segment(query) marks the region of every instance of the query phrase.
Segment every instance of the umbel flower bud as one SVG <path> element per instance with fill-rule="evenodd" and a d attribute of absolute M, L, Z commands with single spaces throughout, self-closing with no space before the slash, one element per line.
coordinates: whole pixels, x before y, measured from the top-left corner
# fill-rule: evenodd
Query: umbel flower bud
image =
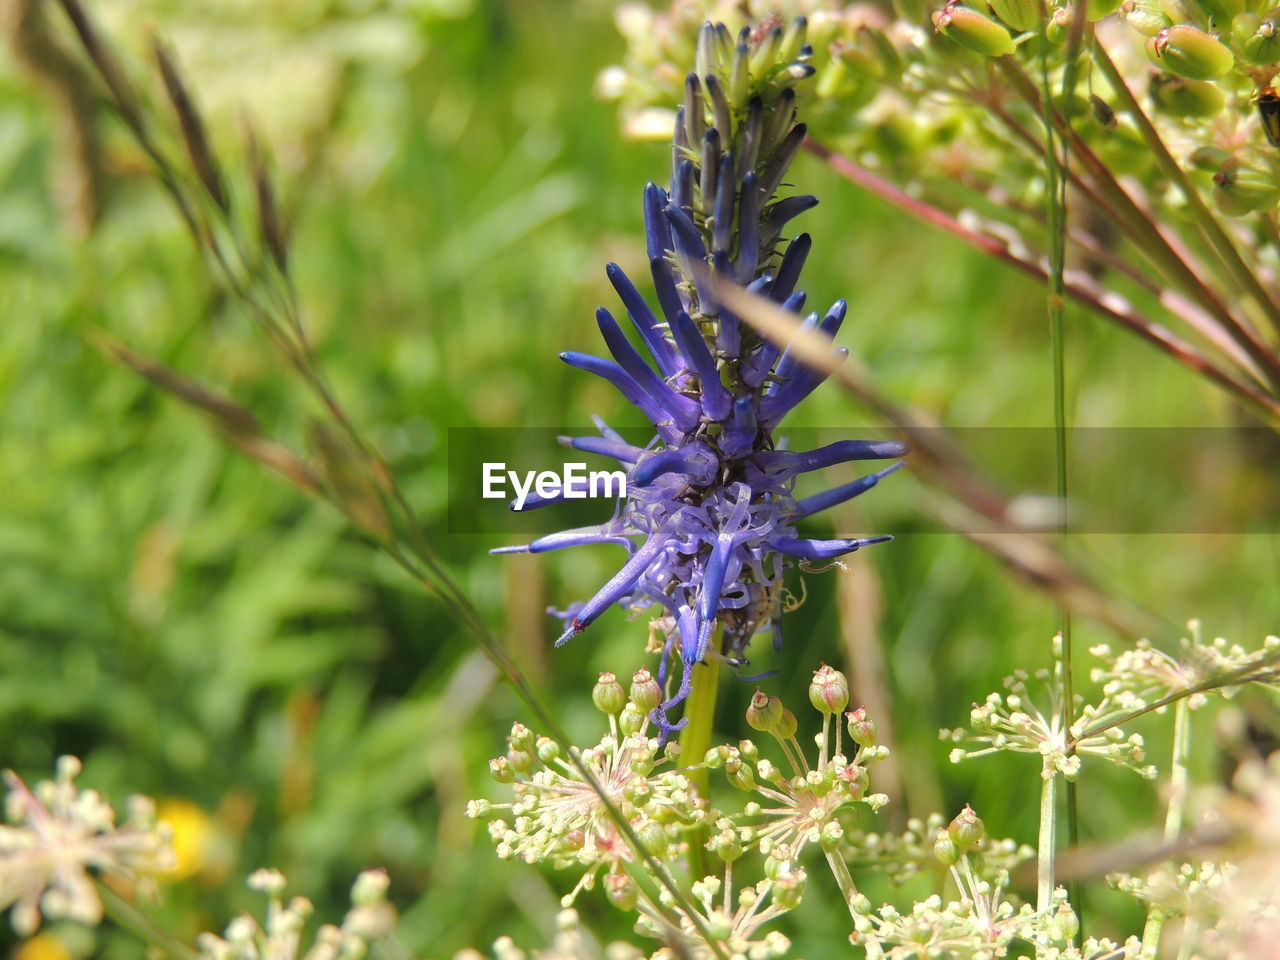
<path fill-rule="evenodd" d="M 988 0 L 989 5 L 994 13 L 1006 24 L 1016 30 L 1025 32 L 1033 29 L 1040 24 L 1040 6 L 1037 0 Z"/>
<path fill-rule="evenodd" d="M 1146 50 L 1152 62 L 1172 73 L 1193 80 L 1216 80 L 1227 74 L 1234 65 L 1234 57 L 1229 49 L 1214 36 L 1188 24 L 1177 24 L 1161 30 L 1146 43 Z"/>
<path fill-rule="evenodd" d="M 640 711 L 647 714 L 660 704 L 662 696 L 661 688 L 648 669 L 642 667 L 633 676 L 630 691 L 630 699 Z"/>
<path fill-rule="evenodd" d="M 934 855 L 938 862 L 945 866 L 951 866 L 958 862 L 961 855 L 961 851 L 947 829 L 940 829 L 937 833 L 934 845 Z"/>
<path fill-rule="evenodd" d="M 1280 10 L 1273 10 L 1263 18 L 1250 14 L 1241 14 L 1232 21 L 1232 36 L 1236 41 L 1242 60 L 1251 65 L 1270 65 L 1280 60 Z"/>
<path fill-rule="evenodd" d="M 620 712 L 626 704 L 627 698 L 626 693 L 614 674 L 610 672 L 602 672 L 592 691 L 592 700 L 596 707 L 604 713 L 614 715 Z"/>
<path fill-rule="evenodd" d="M 808 691 L 810 701 L 815 709 L 824 714 L 837 714 L 843 712 L 848 703 L 849 697 L 848 681 L 842 673 L 823 663 L 819 669 L 815 672 Z"/>
<path fill-rule="evenodd" d="M 1045 28 L 1045 37 L 1050 43 L 1059 44 L 1065 43 L 1070 38 L 1074 16 L 1074 7 L 1065 7 L 1054 11 Z"/>
<path fill-rule="evenodd" d="M 984 824 L 967 803 L 965 808 L 952 820 L 948 827 L 948 832 L 951 838 L 962 853 L 966 853 L 976 848 L 981 842 L 985 834 Z"/>
<path fill-rule="evenodd" d="M 1244 148 L 1231 155 L 1214 176 L 1214 200 L 1220 211 L 1227 216 L 1238 217 L 1250 213 L 1275 207 L 1280 200 L 1280 171 L 1275 160 L 1257 148 Z"/>
<path fill-rule="evenodd" d="M 784 740 L 793 738 L 796 734 L 798 727 L 797 719 L 793 713 L 784 707 L 780 718 L 773 732 L 776 737 Z"/>
<path fill-rule="evenodd" d="M 1015 53 L 1015 46 L 1007 29 L 976 10 L 962 6 L 949 4 L 940 11 L 933 13 L 932 20 L 938 32 L 981 55 L 995 57 Z"/>
<path fill-rule="evenodd" d="M 868 716 L 864 707 L 860 707 L 855 710 L 846 714 L 848 731 L 851 738 L 859 747 L 868 748 L 875 745 L 877 737 L 877 728 L 875 722 Z"/>
<path fill-rule="evenodd" d="M 1154 37 L 1162 30 L 1172 25 L 1172 21 L 1166 16 L 1158 0 L 1123 0 L 1119 8 L 1120 14 L 1131 27 L 1147 37 Z"/>
<path fill-rule="evenodd" d="M 773 732 L 781 718 L 784 709 L 780 700 L 776 697 L 765 694 L 758 688 L 753 696 L 746 713 L 746 719 L 750 727 L 761 732 Z"/>
<path fill-rule="evenodd" d="M 772 894 L 773 901 L 785 910 L 793 909 L 799 904 L 805 888 L 806 876 L 804 868 L 796 868 L 790 872 L 781 874 L 773 881 Z"/>
<path fill-rule="evenodd" d="M 606 896 L 610 903 L 624 912 L 629 912 L 635 907 L 638 897 L 638 888 L 635 880 L 625 873 L 607 874 L 604 878 L 604 888 Z"/>
<path fill-rule="evenodd" d="M 1219 114 L 1225 106 L 1225 99 L 1217 87 L 1211 83 L 1192 80 L 1166 73 L 1152 75 L 1149 89 L 1151 98 L 1156 107 L 1167 115 L 1183 118 L 1210 118 Z"/>

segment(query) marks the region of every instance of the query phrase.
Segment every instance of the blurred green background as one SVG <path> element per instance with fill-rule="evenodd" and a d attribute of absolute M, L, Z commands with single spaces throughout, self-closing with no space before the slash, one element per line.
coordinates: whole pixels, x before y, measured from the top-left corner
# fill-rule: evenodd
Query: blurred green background
<path fill-rule="evenodd" d="M 95 350 L 85 334 L 100 328 L 250 406 L 276 436 L 300 447 L 310 409 L 248 320 L 213 287 L 175 214 L 109 117 L 99 116 L 101 210 L 90 230 L 83 200 L 70 202 L 66 96 L 12 27 L 29 3 L 8 2 L 10 38 L 0 78 L 0 764 L 39 779 L 62 752 L 85 758 L 83 781 L 119 800 L 133 790 L 157 797 L 190 846 L 158 912 L 189 938 L 255 903 L 239 879 L 257 866 L 276 865 L 334 921 L 359 868 L 388 867 L 406 945 L 418 956 L 444 957 L 507 932 L 527 947 L 547 942 L 560 895 L 576 878 L 496 859 L 483 826 L 463 818 L 467 798 L 503 796 L 485 769 L 522 707 L 448 615 L 324 506 L 309 501 L 216 441 L 201 421 Z M 499 539 L 446 533 L 446 433 L 449 427 L 587 425 L 592 412 L 626 425 L 637 422 L 608 387 L 560 364 L 559 349 L 600 350 L 591 311 L 611 299 L 603 264 L 643 265 L 639 194 L 646 180 L 665 177 L 666 148 L 623 141 L 613 107 L 592 98 L 594 75 L 623 55 L 606 0 L 205 4 L 113 1 L 92 5 L 122 48 L 139 52 L 150 28 L 174 40 L 223 151 L 238 150 L 238 104 L 258 114 L 293 215 L 294 270 L 320 353 L 341 396 L 396 470 L 457 579 L 585 743 L 602 729 L 586 695 L 598 670 L 628 674 L 644 662 L 645 625 L 615 612 L 559 651 L 543 608 L 586 597 L 613 571 L 609 548 L 533 558 L 487 556 Z M 1036 761 L 949 766 L 936 728 L 957 725 L 1011 668 L 1044 666 L 1057 619 L 1050 600 L 961 536 L 920 532 L 919 481 L 906 472 L 858 506 L 869 528 L 896 531 L 895 543 L 860 555 L 851 573 L 806 577 L 808 602 L 785 621 L 786 649 L 755 659 L 798 712 L 818 661 L 852 665 L 855 699 L 889 705 L 902 784 L 881 824 L 973 802 L 994 834 L 1034 838 Z M 872 367 L 887 393 L 957 426 L 1043 426 L 1052 424 L 1050 344 L 1040 288 L 902 216 L 802 157 L 790 179 L 824 201 L 803 223 L 816 241 L 804 285 L 821 304 L 843 295 L 852 306 L 842 339 Z M 1280 623 L 1280 553 L 1273 535 L 1093 535 L 1074 538 L 1071 551 L 1102 585 L 1152 615 L 1156 641 L 1173 645 L 1192 616 L 1208 631 L 1254 646 Z M 1238 419 L 1218 394 L 1129 336 L 1088 316 L 1068 315 L 1068 409 L 1081 426 L 1232 426 Z M 1084 785 L 1084 837 L 1112 838 L 1149 821 L 1156 788 L 1105 770 Z M 812 895 L 787 929 L 801 954 L 844 939 L 838 913 Z M 830 385 L 796 416 L 796 426 L 854 428 L 875 418 Z M 63 929 L 61 945 L 73 955 L 139 956 L 131 940 L 104 931 L 96 941 Z M 622 916 L 589 893 L 578 909 L 602 937 L 626 934 Z M 751 686 L 731 681 L 721 699 L 720 733 L 735 738 Z M 1092 894 L 1101 935 L 1127 916 L 1108 893 Z M 1100 626 L 1077 622 L 1077 650 L 1112 637 Z M 1275 476 L 1275 449 L 1252 453 L 1258 477 Z"/>

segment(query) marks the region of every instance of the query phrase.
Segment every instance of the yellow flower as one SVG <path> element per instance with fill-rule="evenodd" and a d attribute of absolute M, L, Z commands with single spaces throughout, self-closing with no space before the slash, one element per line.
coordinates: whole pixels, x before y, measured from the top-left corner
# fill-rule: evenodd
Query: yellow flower
<path fill-rule="evenodd" d="M 199 872 L 208 864 L 210 845 L 215 828 L 212 819 L 201 807 L 186 798 L 169 798 L 158 803 L 157 819 L 169 824 L 172 832 L 173 866 L 162 875 L 164 879 L 175 882 L 185 879 Z"/>
<path fill-rule="evenodd" d="M 25 941 L 18 949 L 14 955 L 15 960 L 72 960 L 72 955 L 58 937 L 47 932 L 43 932 Z"/>

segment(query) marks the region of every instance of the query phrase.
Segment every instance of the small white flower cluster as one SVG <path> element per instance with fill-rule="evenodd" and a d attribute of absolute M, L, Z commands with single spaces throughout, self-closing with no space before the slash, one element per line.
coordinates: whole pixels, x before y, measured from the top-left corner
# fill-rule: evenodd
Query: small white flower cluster
<path fill-rule="evenodd" d="M 253 916 L 243 915 L 230 922 L 222 938 L 210 933 L 201 934 L 197 943 L 202 960 L 354 960 L 365 957 L 370 943 L 388 936 L 396 924 L 395 909 L 385 900 L 389 879 L 383 870 L 371 870 L 360 874 L 351 890 L 352 905 L 341 926 L 326 924 L 319 928 L 309 949 L 301 953 L 303 928 L 313 911 L 312 903 L 304 897 L 294 897 L 287 904 L 282 900 L 287 880 L 278 870 L 262 869 L 249 876 L 248 886 L 267 895 L 268 905 L 265 923 L 261 924 Z"/>
<path fill-rule="evenodd" d="M 579 865 L 587 869 L 575 889 L 562 900 L 569 907 L 580 890 L 593 888 L 601 867 L 618 876 L 622 865 L 638 859 L 594 787 L 550 738 L 537 736 L 519 722 L 512 727 L 507 754 L 490 762 L 490 770 L 498 782 L 511 784 L 516 798 L 511 804 L 472 800 L 467 807 L 468 817 L 490 819 L 489 830 L 500 858 L 549 863 L 561 869 Z M 679 755 L 674 741 L 661 748 L 658 739 L 648 736 L 649 713 L 661 698 L 661 690 L 644 668 L 634 676 L 629 699 L 612 674 L 603 674 L 593 696 L 608 716 L 610 730 L 595 747 L 573 751 L 633 829 L 648 853 L 665 862 L 680 855 L 680 830 L 704 822 L 707 811 L 686 777 L 672 769 L 659 769 Z"/>
<path fill-rule="evenodd" d="M 15 932 L 27 937 L 38 928 L 42 919 L 67 919 L 94 925 L 102 920 L 103 906 L 90 873 L 113 875 L 133 883 L 172 867 L 173 857 L 167 827 L 156 824 L 154 805 L 147 797 L 130 797 L 126 822 L 117 827 L 114 809 L 94 790 L 79 790 L 73 781 L 82 769 L 79 759 L 65 755 L 58 760 L 55 780 L 39 782 L 33 791 L 11 771 L 6 771 L 6 814 L 11 826 L 0 826 L 0 910 L 12 907 L 11 922 Z"/>
<path fill-rule="evenodd" d="M 992 692 L 984 703 L 975 705 L 970 713 L 970 728 L 942 729 L 939 734 L 945 742 L 979 744 L 978 749 L 954 748 L 949 755 L 953 763 L 1002 751 L 1036 754 L 1043 758 L 1042 776 L 1047 779 L 1059 773 L 1071 781 L 1079 775 L 1082 756 L 1099 756 L 1152 780 L 1158 774 L 1155 767 L 1145 763 L 1144 741 L 1140 734 L 1125 735 L 1113 719 L 1131 712 L 1106 693 L 1096 704 L 1086 704 L 1078 696 L 1074 719 L 1068 730 L 1064 700 L 1060 693 L 1063 685 L 1060 635 L 1054 639 L 1055 663 L 1053 671 L 1041 669 L 1033 675 L 1045 688 L 1049 707 L 1042 710 L 1029 693 L 1027 672 L 1019 670 L 1004 680 L 1007 693 Z M 1098 726 L 1098 733 L 1088 732 Z"/>
<path fill-rule="evenodd" d="M 738 840 L 747 848 L 755 847 L 768 856 L 776 846 L 784 847 L 797 859 L 808 844 L 817 843 L 829 850 L 841 841 L 846 833 L 838 815 L 852 805 L 863 804 L 876 811 L 888 802 L 887 795 L 871 793 L 868 767 L 888 755 L 888 749 L 875 743 L 876 726 L 861 708 L 846 715 L 852 757 L 844 755 L 840 717 L 848 701 L 847 679 L 825 664 L 815 675 L 810 688 L 810 701 L 823 717 L 823 729 L 814 739 L 818 754 L 811 764 L 796 737 L 797 720 L 777 699 L 757 691 L 746 714 L 749 725 L 773 736 L 784 754 L 789 774 L 761 754 L 754 740 L 742 740 L 737 747 L 725 745 L 709 751 L 705 761 L 708 767 L 723 770 L 730 784 L 740 790 L 758 795 L 764 802 L 753 800 L 731 819 L 738 827 Z"/>
<path fill-rule="evenodd" d="M 693 884 L 692 891 L 702 925 L 721 950 L 720 954 L 703 938 L 690 917 L 679 911 L 684 936 L 677 947 L 663 947 L 654 952 L 650 960 L 709 960 L 723 954 L 738 960 L 768 960 L 785 956 L 790 948 L 790 941 L 779 931 L 762 932 L 763 927 L 798 904 L 806 883 L 806 872 L 786 858 L 772 857 L 767 861 L 770 878 L 740 887 L 734 898 L 732 884 L 711 875 Z M 666 928 L 653 916 L 642 913 L 641 923 L 652 935 L 669 939 Z M 676 909 L 673 899 L 666 893 L 661 899 L 668 908 Z"/>
<path fill-rule="evenodd" d="M 1143 876 L 1121 873 L 1111 874 L 1106 878 L 1109 885 L 1140 900 L 1169 917 L 1194 915 L 1202 918 L 1218 913 L 1222 902 L 1222 896 L 1238 869 L 1235 865 L 1204 862 L 1197 866 L 1187 863 L 1176 865 L 1166 864 Z"/>
<path fill-rule="evenodd" d="M 1091 670 L 1091 678 L 1123 711 L 1139 710 L 1166 698 L 1188 692 L 1188 706 L 1195 710 L 1207 702 L 1207 692 L 1214 690 L 1229 698 L 1239 686 L 1249 683 L 1276 684 L 1280 679 L 1280 637 L 1267 636 L 1261 649 L 1249 651 L 1220 637 L 1206 643 L 1201 639 L 1199 621 L 1188 623 L 1191 637 L 1182 639 L 1179 657 L 1175 657 L 1153 647 L 1149 640 L 1139 640 L 1134 648 L 1115 655 L 1107 644 L 1097 645 L 1089 651 L 1107 664 Z"/>
<path fill-rule="evenodd" d="M 904 883 L 916 875 L 942 869 L 935 853 L 935 841 L 940 832 L 946 830 L 948 821 L 941 813 L 932 813 L 925 820 L 914 818 L 907 821 L 907 830 L 902 834 L 869 832 L 861 830 L 847 832 L 842 851 L 851 868 L 867 868 L 879 871 L 896 885 Z M 984 838 L 980 857 L 974 865 L 975 873 L 987 880 L 1007 885 L 1009 872 L 1019 864 L 1034 859 L 1035 851 L 1031 846 L 1008 839 Z"/>
<path fill-rule="evenodd" d="M 896 960 L 913 960 L 920 957 L 986 960 L 1006 956 L 1013 940 L 1024 940 L 1063 952 L 1077 929 L 1077 920 L 1061 887 L 1055 892 L 1052 905 L 1043 917 L 1031 905 L 1016 906 L 1000 896 L 1000 888 L 979 881 L 961 888 L 961 899 L 945 902 L 937 894 L 915 903 L 906 914 L 887 904 L 875 911 L 864 896 L 856 905 L 860 912 L 851 941 L 864 947 L 870 960 L 886 957 Z"/>
<path fill-rule="evenodd" d="M 556 932 L 551 942 L 546 948 L 533 950 L 532 954 L 521 948 L 508 936 L 500 937 L 491 947 L 493 960 L 528 960 L 531 956 L 536 960 L 644 960 L 644 953 L 632 945 L 622 942 L 610 943 L 602 949 L 593 937 L 581 927 L 578 913 L 569 907 L 560 911 L 556 918 Z M 485 955 L 475 949 L 467 948 L 455 954 L 451 960 L 486 960 Z"/>

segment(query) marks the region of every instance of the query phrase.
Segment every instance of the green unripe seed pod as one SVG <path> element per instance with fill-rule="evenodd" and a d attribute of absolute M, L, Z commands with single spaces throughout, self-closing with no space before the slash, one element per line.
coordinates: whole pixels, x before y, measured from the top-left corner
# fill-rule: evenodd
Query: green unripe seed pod
<path fill-rule="evenodd" d="M 1231 40 L 1237 47 L 1241 46 L 1256 33 L 1262 22 L 1262 17 L 1257 14 L 1249 12 L 1241 12 L 1231 19 L 1230 32 Z"/>
<path fill-rule="evenodd" d="M 639 710 L 633 702 L 628 702 L 619 717 L 619 726 L 623 734 L 627 736 L 638 734 L 644 727 L 647 721 L 647 714 Z"/>
<path fill-rule="evenodd" d="M 1206 172 L 1217 172 L 1229 158 L 1231 154 L 1223 148 L 1208 145 L 1199 147 L 1191 153 L 1188 159 L 1193 168 Z"/>
<path fill-rule="evenodd" d="M 592 701 L 601 712 L 608 714 L 617 714 L 625 707 L 627 700 L 626 693 L 614 674 L 610 672 L 602 672 L 592 691 Z"/>
<path fill-rule="evenodd" d="M 938 31 L 966 48 L 984 56 L 995 57 L 1014 53 L 1016 48 L 1007 29 L 974 9 L 958 5 L 946 7 L 933 15 L 932 20 Z"/>
<path fill-rule="evenodd" d="M 1225 108 L 1225 97 L 1215 85 L 1202 81 L 1190 80 L 1170 74 L 1157 74 L 1152 77 L 1149 90 L 1152 101 L 1161 112 L 1174 117 L 1187 118 L 1210 118 L 1220 113 Z"/>
<path fill-rule="evenodd" d="M 1272 11 L 1262 18 L 1253 32 L 1245 39 L 1237 41 L 1242 60 L 1251 65 L 1270 65 L 1280 60 L 1280 11 Z M 1233 21 L 1233 39 L 1235 35 L 1235 25 Z"/>
<path fill-rule="evenodd" d="M 1235 16 L 1244 10 L 1244 0 L 1200 0 L 1200 5 L 1207 18 L 1210 26 L 1218 30 L 1225 30 Z"/>
<path fill-rule="evenodd" d="M 494 780 L 499 783 L 508 784 L 514 782 L 515 778 L 515 771 L 506 757 L 501 757 L 490 760 L 489 765 L 490 772 Z"/>
<path fill-rule="evenodd" d="M 967 803 L 964 810 L 954 818 L 948 827 L 948 832 L 958 848 L 963 852 L 967 852 L 976 848 L 981 842 L 985 834 L 984 824 Z"/>
<path fill-rule="evenodd" d="M 1085 7 L 1087 22 L 1094 22 L 1114 13 L 1120 6 L 1120 0 L 1087 0 Z"/>
<path fill-rule="evenodd" d="M 560 757 L 560 749 L 558 744 L 554 741 L 547 737 L 538 737 L 535 748 L 537 757 L 544 764 L 551 764 Z"/>
<path fill-rule="evenodd" d="M 988 0 L 988 4 L 997 17 L 1007 25 L 1021 32 L 1032 30 L 1040 24 L 1040 9 L 1038 0 Z"/>
<path fill-rule="evenodd" d="M 944 866 L 951 866 L 958 862 L 961 855 L 961 851 L 946 829 L 940 829 L 936 836 L 933 850 L 935 858 Z"/>
<path fill-rule="evenodd" d="M 670 838 L 664 826 L 652 819 L 637 828 L 636 833 L 644 850 L 660 859 L 666 854 L 670 843 Z"/>
<path fill-rule="evenodd" d="M 837 714 L 842 712 L 848 704 L 849 691 L 847 678 L 840 672 L 823 663 L 819 670 L 815 671 L 808 690 L 810 702 L 817 711 L 824 714 Z"/>
<path fill-rule="evenodd" d="M 765 732 L 773 732 L 781 718 L 784 709 L 780 700 L 776 697 L 766 695 L 758 687 L 747 709 L 746 718 L 749 726 L 758 731 Z"/>
<path fill-rule="evenodd" d="M 1231 155 L 1215 175 L 1213 195 L 1216 205 L 1225 216 L 1239 217 L 1258 211 L 1274 208 L 1280 200 L 1280 171 L 1275 160 L 1257 148 L 1244 148 Z"/>
<path fill-rule="evenodd" d="M 875 745 L 877 736 L 877 727 L 874 721 L 867 714 L 864 706 L 846 714 L 848 732 L 852 740 L 860 747 L 867 748 Z"/>
<path fill-rule="evenodd" d="M 1074 18 L 1074 7 L 1067 7 L 1055 10 L 1045 27 L 1045 37 L 1050 43 L 1061 44 L 1067 41 L 1070 35 Z"/>
<path fill-rule="evenodd" d="M 608 901 L 622 911 L 628 912 L 635 908 L 638 897 L 638 887 L 635 881 L 626 873 L 607 874 L 604 879 L 604 888 Z"/>
<path fill-rule="evenodd" d="M 1172 25 L 1157 0 L 1123 0 L 1119 8 L 1120 14 L 1130 26 L 1145 36 L 1154 37 L 1162 30 Z"/>
<path fill-rule="evenodd" d="M 1196 0 L 1160 0 L 1162 10 L 1172 23 L 1204 25 L 1205 17 L 1203 12 Z"/>
<path fill-rule="evenodd" d="M 806 877 L 803 868 L 798 868 L 791 872 L 780 876 L 773 881 L 772 898 L 777 905 L 787 910 L 793 909 L 800 903 L 804 890 Z"/>
<path fill-rule="evenodd" d="M 1234 65 L 1234 57 L 1229 49 L 1217 39 L 1204 31 L 1186 24 L 1178 24 L 1162 30 L 1146 43 L 1146 50 L 1151 61 L 1171 73 L 1193 80 L 1216 80 L 1227 74 Z"/>
<path fill-rule="evenodd" d="M 648 713 L 654 709 L 660 704 L 662 697 L 662 690 L 647 668 L 642 667 L 633 676 L 629 692 L 629 698 L 642 713 Z"/>
<path fill-rule="evenodd" d="M 756 785 L 754 775 L 750 766 L 737 758 L 731 758 L 725 762 L 724 768 L 727 780 L 734 787 L 739 790 L 748 791 L 754 790 Z"/>
<path fill-rule="evenodd" d="M 793 713 L 785 708 L 783 708 L 781 717 L 772 733 L 779 739 L 789 739 L 794 737 L 798 728 L 798 724 L 796 718 Z"/>

